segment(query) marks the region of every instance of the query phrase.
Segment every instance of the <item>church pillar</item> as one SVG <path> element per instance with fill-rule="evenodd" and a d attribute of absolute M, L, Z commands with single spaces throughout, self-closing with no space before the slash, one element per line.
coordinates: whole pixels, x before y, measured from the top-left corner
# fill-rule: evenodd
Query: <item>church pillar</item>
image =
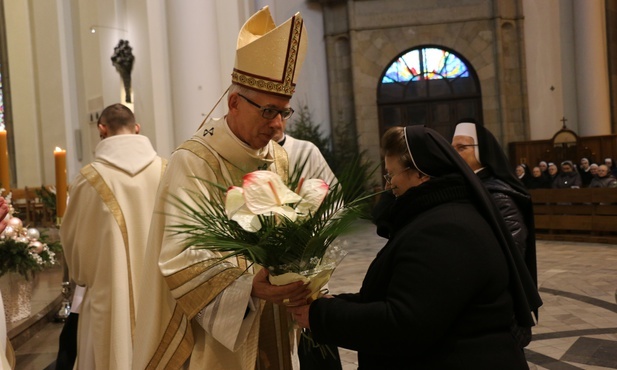
<path fill-rule="evenodd" d="M 573 1 L 575 52 L 576 82 L 578 109 L 578 119 L 579 135 L 584 136 L 603 135 L 611 133 L 610 124 L 610 112 L 607 55 L 604 10 L 604 0 L 586 0 L 584 1 Z"/>
<path fill-rule="evenodd" d="M 610 96 L 612 116 L 612 123 L 611 125 L 613 133 L 617 132 L 617 0 L 606 0 L 606 6 L 607 34 L 608 56 L 609 80 Z"/>
<path fill-rule="evenodd" d="M 198 127 L 201 121 L 215 103 L 222 91 L 207 88 L 211 86 L 221 87 L 221 81 L 219 60 L 216 56 L 218 49 L 216 10 L 215 2 L 205 1 L 175 1 L 167 3 L 167 14 L 169 42 L 171 88 L 173 97 L 184 97 L 180 99 L 173 99 L 173 122 L 175 129 L 175 137 L 178 142 L 182 142 L 191 136 Z"/>

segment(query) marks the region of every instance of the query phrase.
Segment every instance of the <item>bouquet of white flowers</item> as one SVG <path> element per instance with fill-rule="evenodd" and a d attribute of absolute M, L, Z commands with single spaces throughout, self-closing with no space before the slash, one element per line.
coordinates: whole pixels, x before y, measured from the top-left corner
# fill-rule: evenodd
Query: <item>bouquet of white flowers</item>
<path fill-rule="evenodd" d="M 350 230 L 352 224 L 359 216 L 357 204 L 364 198 L 344 204 L 342 187 L 337 183 L 331 187 L 320 179 L 300 179 L 295 186 L 287 187 L 278 174 L 268 171 L 256 171 L 244 175 L 242 187 L 233 186 L 227 189 L 209 182 L 209 197 L 203 194 L 191 194 L 193 206 L 175 196 L 172 200 L 181 211 L 181 223 L 169 227 L 173 232 L 185 235 L 187 247 L 206 249 L 222 253 L 221 260 L 235 256 L 241 256 L 251 263 L 256 263 L 268 269 L 271 283 L 280 285 L 299 280 L 309 283 L 312 298 L 316 298 L 319 291 L 327 282 L 334 269 L 346 253 L 343 249 L 332 244 L 337 237 Z"/>
<path fill-rule="evenodd" d="M 250 263 L 261 265 L 268 270 L 270 282 L 275 285 L 283 285 L 299 280 L 306 282 L 310 291 L 309 301 L 318 298 L 337 265 L 347 253 L 339 244 L 337 238 L 351 230 L 352 226 L 365 210 L 366 201 L 376 194 L 365 195 L 360 189 L 362 167 L 357 159 L 343 168 L 337 182 L 329 185 L 320 179 L 301 179 L 303 165 L 297 166 L 286 184 L 278 174 L 268 171 L 255 171 L 245 175 L 241 186 L 226 187 L 204 180 L 208 193 L 189 193 L 189 202 L 172 195 L 170 202 L 180 210 L 179 222 L 168 229 L 176 235 L 183 235 L 186 248 L 207 249 L 221 254 L 221 262 L 231 257 L 242 257 Z M 307 329 L 302 330 L 303 355 L 320 352 L 323 360 L 338 363 L 338 352 L 329 346 L 315 342 Z"/>

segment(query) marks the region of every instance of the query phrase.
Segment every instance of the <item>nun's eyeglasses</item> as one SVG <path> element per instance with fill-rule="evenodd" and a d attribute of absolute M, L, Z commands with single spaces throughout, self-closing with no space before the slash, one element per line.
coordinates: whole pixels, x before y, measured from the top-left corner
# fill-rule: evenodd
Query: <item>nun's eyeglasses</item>
<path fill-rule="evenodd" d="M 397 175 L 407 171 L 411 169 L 411 167 L 408 167 L 397 173 L 392 175 L 387 173 L 383 176 L 385 180 L 388 184 L 391 184 L 391 179 L 392 181 L 393 177 Z"/>
<path fill-rule="evenodd" d="M 457 145 L 454 147 L 457 152 L 461 152 L 467 148 L 468 147 L 474 147 L 479 145 L 477 144 L 460 144 L 462 145 Z"/>
<path fill-rule="evenodd" d="M 249 103 L 254 106 L 258 108 L 261 112 L 262 117 L 269 120 L 274 119 L 279 113 L 284 121 L 288 119 L 293 115 L 294 111 L 292 108 L 284 109 L 285 110 L 280 110 L 270 107 L 265 106 L 261 106 L 241 94 L 237 94 L 244 99 Z"/>

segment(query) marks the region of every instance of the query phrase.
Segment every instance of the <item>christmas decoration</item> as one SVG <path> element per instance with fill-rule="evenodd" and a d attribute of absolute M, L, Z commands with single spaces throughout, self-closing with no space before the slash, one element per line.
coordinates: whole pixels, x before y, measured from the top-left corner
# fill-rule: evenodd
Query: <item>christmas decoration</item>
<path fill-rule="evenodd" d="M 60 242 L 48 243 L 45 235 L 35 228 L 24 227 L 22 220 L 13 216 L 14 210 L 11 203 L 11 193 L 5 198 L 9 206 L 9 212 L 6 217 L 8 222 L 6 227 L 0 235 L 0 277 L 10 272 L 22 275 L 24 279 L 28 280 L 33 277 L 35 273 L 41 271 L 45 268 L 56 264 L 56 260 L 55 256 L 61 249 Z"/>
<path fill-rule="evenodd" d="M 112 63 L 122 78 L 125 90 L 125 103 L 131 103 L 131 74 L 135 58 L 132 53 L 132 47 L 129 46 L 129 40 L 120 40 L 118 44 L 114 49 L 114 52 L 111 58 Z"/>

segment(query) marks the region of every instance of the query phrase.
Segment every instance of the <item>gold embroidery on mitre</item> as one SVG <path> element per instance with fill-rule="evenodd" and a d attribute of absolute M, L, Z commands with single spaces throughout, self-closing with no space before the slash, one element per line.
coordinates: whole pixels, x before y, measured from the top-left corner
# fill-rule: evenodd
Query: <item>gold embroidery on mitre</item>
<path fill-rule="evenodd" d="M 295 91 L 295 84 L 294 80 L 300 69 L 305 56 L 306 42 L 303 38 L 306 34 L 303 24 L 303 20 L 300 14 L 296 13 L 290 20 L 278 27 L 284 27 L 291 22 L 285 55 L 282 61 L 284 64 L 279 76 L 276 71 L 280 65 L 269 65 L 269 70 L 266 72 L 254 73 L 253 69 L 259 70 L 260 66 L 260 58 L 250 58 L 250 55 L 245 56 L 244 59 L 250 60 L 250 64 L 239 62 L 241 52 L 237 51 L 236 60 L 236 65 L 232 74 L 232 82 L 239 84 L 252 89 L 283 96 L 291 97 Z M 262 36 L 252 41 L 243 47 L 250 46 L 252 42 L 257 44 L 261 47 L 254 52 L 262 54 L 269 52 L 268 43 L 278 42 L 278 38 L 268 36 L 278 28 L 275 28 Z M 269 63 L 276 64 L 277 60 L 276 56 L 268 59 Z M 244 67 L 239 67 L 241 63 Z M 251 22 L 250 19 L 247 24 Z"/>

